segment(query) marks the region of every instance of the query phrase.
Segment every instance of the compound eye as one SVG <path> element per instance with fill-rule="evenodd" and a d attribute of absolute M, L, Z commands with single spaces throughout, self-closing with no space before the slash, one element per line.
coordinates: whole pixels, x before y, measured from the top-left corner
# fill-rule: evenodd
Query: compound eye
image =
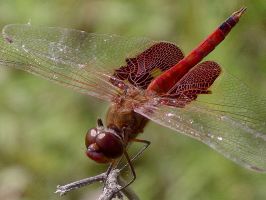
<path fill-rule="evenodd" d="M 92 144 L 95 143 L 96 139 L 96 137 L 98 133 L 96 128 L 92 128 L 91 130 L 90 128 L 86 134 L 85 139 L 85 144 L 87 148 Z"/>
<path fill-rule="evenodd" d="M 88 148 L 86 152 L 86 155 L 93 160 L 99 163 L 107 163 L 111 162 L 111 159 L 106 157 L 101 151 L 97 145 L 98 144 L 92 143 L 94 144 L 91 144 Z"/>
<path fill-rule="evenodd" d="M 106 157 L 114 159 L 119 157 L 122 156 L 124 148 L 121 139 L 118 137 L 113 133 L 109 132 L 104 132 L 106 133 L 101 133 L 97 135 L 96 139 L 96 143 L 99 147 L 103 153 Z"/>

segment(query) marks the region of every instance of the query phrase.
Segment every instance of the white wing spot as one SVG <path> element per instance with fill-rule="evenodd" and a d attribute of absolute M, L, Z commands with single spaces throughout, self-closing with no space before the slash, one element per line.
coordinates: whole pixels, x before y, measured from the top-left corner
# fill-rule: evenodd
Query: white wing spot
<path fill-rule="evenodd" d="M 166 113 L 167 117 L 171 117 L 175 115 L 172 113 L 167 113 L 167 115 Z"/>

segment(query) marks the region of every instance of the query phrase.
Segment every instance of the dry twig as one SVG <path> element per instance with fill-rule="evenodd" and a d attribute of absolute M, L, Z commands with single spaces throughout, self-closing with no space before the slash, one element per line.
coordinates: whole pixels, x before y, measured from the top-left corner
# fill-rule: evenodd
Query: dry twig
<path fill-rule="evenodd" d="M 116 197 L 120 198 L 118 199 L 123 199 L 123 194 L 130 200 L 139 200 L 138 196 L 135 193 L 135 192 L 128 187 L 125 188 L 120 191 L 119 190 L 125 185 L 126 185 L 125 181 L 120 178 L 120 174 L 121 170 L 117 169 L 113 169 L 108 176 L 106 175 L 108 174 L 104 173 L 91 177 L 77 181 L 61 186 L 57 186 L 57 189 L 55 193 L 59 193 L 60 197 L 71 191 L 92 184 L 96 182 L 100 182 L 104 183 L 104 186 L 101 194 L 98 200 L 110 200 Z"/>

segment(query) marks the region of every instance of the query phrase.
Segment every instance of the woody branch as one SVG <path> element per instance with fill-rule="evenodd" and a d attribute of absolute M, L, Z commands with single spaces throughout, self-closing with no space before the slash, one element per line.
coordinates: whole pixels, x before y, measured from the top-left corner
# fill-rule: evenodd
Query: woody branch
<path fill-rule="evenodd" d="M 123 199 L 123 195 L 127 197 L 130 200 L 139 200 L 138 196 L 136 194 L 133 190 L 128 187 L 125 188 L 120 191 L 118 190 L 121 188 L 125 185 L 126 185 L 125 181 L 120 177 L 120 174 L 121 170 L 117 169 L 113 169 L 108 176 L 106 172 L 101 174 L 84 179 L 77 181 L 61 186 L 57 186 L 57 189 L 55 193 L 59 193 L 60 196 L 62 196 L 73 190 L 78 189 L 91 184 L 98 182 L 104 183 L 104 186 L 102 192 L 99 197 L 98 200 L 112 200 L 113 198 L 118 197 L 119 199 Z"/>

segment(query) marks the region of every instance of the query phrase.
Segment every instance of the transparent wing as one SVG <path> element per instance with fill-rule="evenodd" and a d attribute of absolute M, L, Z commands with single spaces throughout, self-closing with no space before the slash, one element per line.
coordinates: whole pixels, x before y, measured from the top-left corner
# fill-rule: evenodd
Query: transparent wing
<path fill-rule="evenodd" d="M 17 68 L 34 74 L 71 88 L 75 89 L 79 92 L 94 96 L 104 100 L 110 101 L 114 96 L 122 92 L 119 88 L 110 83 L 110 79 L 114 73 L 119 67 L 126 64 L 126 58 L 135 56 L 156 42 L 143 38 L 126 38 L 114 35 L 94 34 L 90 34 L 82 31 L 60 28 L 48 28 L 36 27 L 29 25 L 9 25 L 3 28 L 3 37 L 0 41 L 0 64 Z"/>
<path fill-rule="evenodd" d="M 254 96 L 251 90 L 239 80 L 232 76 L 223 72 L 211 88 L 212 94 L 199 95 L 197 99 L 183 108 L 179 108 L 160 104 L 160 97 L 154 98 L 143 106 L 136 108 L 135 111 L 158 123 L 203 142 L 230 159 L 245 167 L 261 172 L 266 172 L 266 102 L 258 97 Z"/>

